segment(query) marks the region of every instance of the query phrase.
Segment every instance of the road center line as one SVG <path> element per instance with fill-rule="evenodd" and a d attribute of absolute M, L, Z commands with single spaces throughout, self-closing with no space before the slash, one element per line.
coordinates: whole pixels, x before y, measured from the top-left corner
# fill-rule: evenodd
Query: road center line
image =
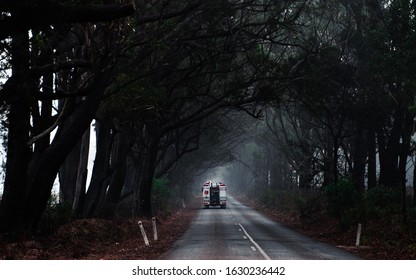
<path fill-rule="evenodd" d="M 240 222 L 239 225 L 243 231 L 249 239 L 257 249 L 265 258 L 267 260 L 271 260 L 271 259 L 258 244 L 259 243 L 255 242 L 253 238 L 249 235 L 245 229 L 241 224 Z"/>

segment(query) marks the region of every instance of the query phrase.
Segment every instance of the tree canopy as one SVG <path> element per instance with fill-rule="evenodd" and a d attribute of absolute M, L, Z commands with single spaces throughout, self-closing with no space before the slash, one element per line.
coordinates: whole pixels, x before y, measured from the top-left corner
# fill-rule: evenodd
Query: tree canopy
<path fill-rule="evenodd" d="M 122 213 L 149 216 L 155 212 L 153 186 L 159 190 L 167 185 L 177 188 L 178 195 L 185 195 L 196 177 L 214 166 L 227 166 L 231 182 L 246 189 L 267 189 L 268 195 L 277 190 L 322 189 L 350 180 L 359 195 L 380 186 L 398 190 L 401 215 L 407 220 L 409 206 L 407 194 L 409 161 L 414 157 L 414 79 L 415 5 L 413 1 L 317 0 L 275 1 L 271 0 L 159 1 L 47 1 L 3 1 L 0 5 L 0 64 L 1 78 L 0 97 L 6 148 L 5 177 L 0 208 L 0 232 L 38 231 L 44 211 L 48 205 L 55 180 L 59 181 L 59 203 L 68 208 L 71 218 L 113 217 Z M 90 138 L 95 139 L 96 150 L 93 170 L 88 170 Z"/>

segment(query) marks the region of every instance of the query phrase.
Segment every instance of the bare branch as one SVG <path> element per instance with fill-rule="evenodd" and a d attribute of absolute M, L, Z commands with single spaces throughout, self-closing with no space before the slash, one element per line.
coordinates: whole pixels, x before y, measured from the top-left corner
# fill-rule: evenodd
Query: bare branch
<path fill-rule="evenodd" d="M 133 15 L 135 10 L 133 4 L 119 4 L 96 6 L 68 6 L 52 4 L 48 5 L 26 5 L 19 10 L 13 9 L 11 16 L 6 16 L 0 20 L 0 40 L 4 39 L 40 26 L 67 23 L 103 22 L 105 22 Z M 5 4 L 0 7 L 3 11 L 7 10 Z M 17 3 L 21 1 L 13 1 Z"/>

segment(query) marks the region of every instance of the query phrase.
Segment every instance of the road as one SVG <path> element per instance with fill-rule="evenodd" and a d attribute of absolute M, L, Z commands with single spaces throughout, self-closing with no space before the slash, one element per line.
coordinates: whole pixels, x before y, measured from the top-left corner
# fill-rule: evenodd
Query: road
<path fill-rule="evenodd" d="M 184 259 L 199 260 L 209 259 L 214 260 L 260 260 L 264 259 L 287 260 L 311 260 L 340 259 L 345 260 L 358 259 L 358 257 L 334 246 L 314 240 L 288 228 L 283 225 L 268 218 L 253 209 L 242 204 L 228 195 L 227 200 L 227 209 L 213 208 L 199 210 L 187 231 L 173 246 L 169 252 L 163 256 L 163 259 L 178 260 Z"/>

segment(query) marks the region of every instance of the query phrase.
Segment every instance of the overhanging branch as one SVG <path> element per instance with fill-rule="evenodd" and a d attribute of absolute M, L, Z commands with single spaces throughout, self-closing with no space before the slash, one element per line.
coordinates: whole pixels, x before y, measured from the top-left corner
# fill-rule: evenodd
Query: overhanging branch
<path fill-rule="evenodd" d="M 133 15 L 135 10 L 133 4 L 111 4 L 113 5 L 90 6 L 74 6 L 52 5 L 37 5 L 29 6 L 25 9 L 18 10 L 9 16 L 7 16 L 0 20 L 0 40 L 25 32 L 33 28 L 49 25 L 68 23 L 104 22 Z"/>

